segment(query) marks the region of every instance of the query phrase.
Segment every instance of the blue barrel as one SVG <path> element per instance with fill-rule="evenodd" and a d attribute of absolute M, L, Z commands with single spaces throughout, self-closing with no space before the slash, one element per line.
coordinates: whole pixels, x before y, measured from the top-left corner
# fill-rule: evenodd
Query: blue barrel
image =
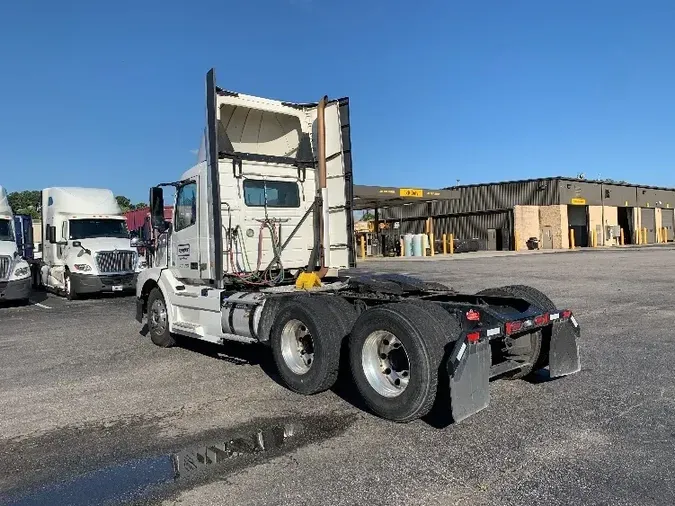
<path fill-rule="evenodd" d="M 411 256 L 413 256 L 413 248 L 412 244 L 413 240 L 413 234 L 405 234 L 404 237 L 404 249 L 405 255 L 406 257 Z"/>
<path fill-rule="evenodd" d="M 422 256 L 422 251 L 423 243 L 422 234 L 416 234 L 413 236 L 412 245 L 412 256 Z"/>

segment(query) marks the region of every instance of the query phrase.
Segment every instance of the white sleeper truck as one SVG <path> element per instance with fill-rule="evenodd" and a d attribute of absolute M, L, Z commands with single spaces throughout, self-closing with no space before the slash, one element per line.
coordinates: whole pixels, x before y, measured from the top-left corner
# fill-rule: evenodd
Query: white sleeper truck
<path fill-rule="evenodd" d="M 30 265 L 19 254 L 16 241 L 14 218 L 12 210 L 9 204 L 7 191 L 0 185 L 0 301 L 17 300 L 27 300 L 31 292 L 32 283 Z"/>
<path fill-rule="evenodd" d="M 85 294 L 105 292 L 131 292 L 135 290 L 137 274 L 141 266 L 136 249 L 132 246 L 125 218 L 112 192 L 108 189 L 61 187 L 43 189 L 42 194 L 42 233 L 43 239 L 41 281 L 46 288 L 63 294 L 71 300 Z"/>
<path fill-rule="evenodd" d="M 473 294 L 458 293 L 446 286 L 400 275 L 354 274 L 355 263 L 352 209 L 352 167 L 348 98 L 299 104 L 248 96 L 216 87 L 213 69 L 206 78 L 207 124 L 201 159 L 177 180 L 150 189 L 152 222 L 159 232 L 154 265 L 138 275 L 136 320 L 146 321 L 152 341 L 160 347 L 173 346 L 178 335 L 221 344 L 229 340 L 268 345 L 285 386 L 301 394 L 313 394 L 330 388 L 335 383 L 343 354 L 364 403 L 376 415 L 403 423 L 425 416 L 435 405 L 448 410 L 456 422 L 488 406 L 490 377 L 521 378 L 547 367 L 552 378 L 580 371 L 578 347 L 579 324 L 569 310 L 561 309 L 539 291 L 523 284 L 496 288 Z M 165 231 L 163 190 L 167 185 L 176 189 L 174 221 Z"/>

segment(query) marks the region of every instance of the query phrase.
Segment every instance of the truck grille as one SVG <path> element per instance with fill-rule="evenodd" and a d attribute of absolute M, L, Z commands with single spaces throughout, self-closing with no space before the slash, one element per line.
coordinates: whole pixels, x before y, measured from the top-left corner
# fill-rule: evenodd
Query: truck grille
<path fill-rule="evenodd" d="M 10 256 L 0 256 L 0 280 L 9 278 L 10 270 L 12 259 Z"/>
<path fill-rule="evenodd" d="M 135 269 L 135 260 L 136 254 L 131 251 L 110 251 L 106 252 L 100 252 L 96 254 L 96 261 L 98 269 L 100 273 L 112 273 L 133 272 Z"/>

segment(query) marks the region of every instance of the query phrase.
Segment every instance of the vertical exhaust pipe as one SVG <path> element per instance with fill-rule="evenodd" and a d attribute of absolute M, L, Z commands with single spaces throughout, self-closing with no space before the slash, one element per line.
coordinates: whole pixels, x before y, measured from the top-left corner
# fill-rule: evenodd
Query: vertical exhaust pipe
<path fill-rule="evenodd" d="M 326 148 L 325 115 L 325 107 L 329 97 L 325 96 L 318 102 L 317 115 L 317 126 L 318 142 L 317 149 L 318 155 L 319 185 L 322 199 L 321 214 L 321 237 L 320 241 L 321 251 L 321 267 L 318 273 L 320 279 L 324 277 L 330 265 L 330 246 L 329 223 L 329 207 L 327 187 L 327 171 Z"/>

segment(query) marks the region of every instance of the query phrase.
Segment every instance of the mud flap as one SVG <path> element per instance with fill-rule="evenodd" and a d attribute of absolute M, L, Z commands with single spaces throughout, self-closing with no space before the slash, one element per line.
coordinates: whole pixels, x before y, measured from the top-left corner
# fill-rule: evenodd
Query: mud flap
<path fill-rule="evenodd" d="M 489 403 L 489 381 L 491 361 L 491 348 L 488 340 L 484 339 L 472 345 L 464 338 L 457 342 L 448 359 L 447 366 L 449 376 L 451 408 L 452 416 L 455 423 L 465 419 L 487 407 Z"/>
<path fill-rule="evenodd" d="M 143 321 L 144 307 L 144 302 L 142 298 L 137 298 L 136 301 L 136 312 L 135 319 L 140 323 L 144 322 Z"/>
<path fill-rule="evenodd" d="M 559 377 L 569 375 L 580 371 L 580 360 L 578 344 L 577 340 L 580 336 L 580 328 L 573 315 L 570 319 L 560 322 L 555 322 L 552 329 L 549 356 L 549 372 L 551 378 Z"/>

